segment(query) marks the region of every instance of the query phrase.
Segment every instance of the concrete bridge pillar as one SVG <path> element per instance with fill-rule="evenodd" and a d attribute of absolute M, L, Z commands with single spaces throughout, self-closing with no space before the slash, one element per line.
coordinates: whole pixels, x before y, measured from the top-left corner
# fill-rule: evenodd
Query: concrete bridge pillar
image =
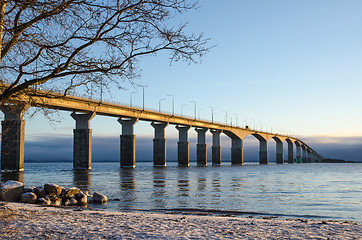
<path fill-rule="evenodd" d="M 217 166 L 221 165 L 221 152 L 220 139 L 220 135 L 222 131 L 220 130 L 216 130 L 212 129 L 210 130 L 213 136 L 212 156 L 212 165 Z"/>
<path fill-rule="evenodd" d="M 155 133 L 153 141 L 153 162 L 155 167 L 165 167 L 166 165 L 166 144 L 165 133 L 165 129 L 168 125 L 169 124 L 164 122 L 160 123 L 156 123 L 154 122 L 150 125 L 155 128 Z"/>
<path fill-rule="evenodd" d="M 209 130 L 206 128 L 195 128 L 195 132 L 196 131 L 198 135 L 197 140 L 198 138 L 197 149 L 197 165 L 200 166 L 207 166 L 207 151 L 206 136 L 206 132 Z"/>
<path fill-rule="evenodd" d="M 232 138 L 231 157 L 231 161 L 232 165 L 242 165 L 243 163 L 243 140 L 239 138 Z"/>
<path fill-rule="evenodd" d="M 310 153 L 311 157 L 311 161 L 312 163 L 316 162 L 315 159 L 315 154 L 312 152 Z"/>
<path fill-rule="evenodd" d="M 135 143 L 134 126 L 137 122 L 139 118 L 123 118 L 119 117 L 118 121 L 122 126 L 122 135 L 120 135 L 120 166 L 123 168 L 134 168 L 135 166 Z"/>
<path fill-rule="evenodd" d="M 281 142 L 276 142 L 276 163 L 279 164 L 283 164 L 284 162 L 284 157 L 283 142 L 279 141 Z"/>
<path fill-rule="evenodd" d="M 3 170 L 24 171 L 24 144 L 25 126 L 25 122 L 22 118 L 24 113 L 29 107 L 25 105 L 1 105 L 0 109 L 5 115 L 3 122 L 2 120 L 1 149 L 1 169 Z"/>
<path fill-rule="evenodd" d="M 287 141 L 288 145 L 288 162 L 289 164 L 293 164 L 294 162 L 294 155 L 293 142 L 289 141 Z"/>
<path fill-rule="evenodd" d="M 311 149 L 307 149 L 307 163 L 311 163 L 312 161 L 312 154 L 310 150 Z"/>
<path fill-rule="evenodd" d="M 76 126 L 73 130 L 73 168 L 78 169 L 91 169 L 92 147 L 92 129 L 90 129 L 90 120 L 96 115 L 95 113 L 79 114 L 74 112 L 70 115 L 76 122 Z"/>
<path fill-rule="evenodd" d="M 269 163 L 268 154 L 268 142 L 265 140 L 259 140 L 260 142 L 259 159 L 259 163 L 262 164 L 267 164 Z"/>
<path fill-rule="evenodd" d="M 302 159 L 301 161 L 301 146 L 300 145 L 296 145 L 296 163 L 301 163 Z"/>
<path fill-rule="evenodd" d="M 302 163 L 307 163 L 307 151 L 305 147 L 303 145 L 302 147 Z"/>
<path fill-rule="evenodd" d="M 186 167 L 189 166 L 189 148 L 188 135 L 188 131 L 190 128 L 190 126 L 181 126 L 177 125 L 176 128 L 179 132 L 178 152 L 178 165 L 182 167 Z"/>

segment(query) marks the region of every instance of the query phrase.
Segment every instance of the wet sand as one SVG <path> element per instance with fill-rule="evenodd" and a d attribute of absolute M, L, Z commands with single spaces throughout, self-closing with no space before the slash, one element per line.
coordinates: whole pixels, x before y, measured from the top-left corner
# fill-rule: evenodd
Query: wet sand
<path fill-rule="evenodd" d="M 88 210 L 79 210 L 75 208 L 67 208 L 43 207 L 36 205 L 0 202 L 0 239 L 362 239 L 362 225 L 356 222 L 301 219 L 285 219 L 270 217 L 242 217 L 222 216 L 198 212 L 184 214 L 174 213 L 114 212 L 108 212 Z"/>

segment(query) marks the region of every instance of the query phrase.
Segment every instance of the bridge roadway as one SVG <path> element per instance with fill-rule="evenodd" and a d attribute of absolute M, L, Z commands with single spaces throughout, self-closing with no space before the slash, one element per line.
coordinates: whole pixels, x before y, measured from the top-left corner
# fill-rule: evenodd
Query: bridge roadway
<path fill-rule="evenodd" d="M 73 131 L 74 135 L 73 164 L 75 168 L 91 169 L 91 147 L 92 131 L 89 122 L 96 114 L 118 118 L 118 122 L 122 125 L 122 133 L 120 137 L 120 161 L 121 167 L 135 167 L 135 143 L 134 126 L 139 120 L 150 121 L 155 130 L 155 136 L 153 140 L 153 157 L 155 166 L 166 166 L 166 149 L 165 128 L 170 124 L 176 125 L 179 132 L 178 151 L 178 165 L 183 166 L 189 166 L 189 152 L 188 131 L 191 127 L 195 128 L 198 137 L 197 150 L 197 165 L 207 165 L 207 147 L 205 134 L 209 129 L 213 136 L 212 155 L 212 165 L 221 165 L 221 157 L 220 134 L 223 133 L 230 137 L 232 142 L 231 159 L 231 164 L 243 164 L 243 139 L 250 134 L 259 139 L 259 164 L 268 164 L 268 140 L 274 139 L 276 143 L 276 162 L 282 164 L 284 159 L 283 141 L 288 142 L 288 163 L 301 162 L 317 162 L 324 158 L 302 141 L 293 137 L 244 128 L 169 114 L 103 102 L 72 96 L 64 96 L 60 94 L 28 89 L 10 103 L 2 104 L 1 109 L 6 116 L 2 124 L 2 130 L 1 169 L 22 171 L 24 159 L 24 136 L 25 122 L 22 118 L 23 114 L 30 106 L 67 111 L 72 111 L 71 115 L 76 121 L 76 127 Z M 294 145 L 296 149 L 294 158 Z"/>

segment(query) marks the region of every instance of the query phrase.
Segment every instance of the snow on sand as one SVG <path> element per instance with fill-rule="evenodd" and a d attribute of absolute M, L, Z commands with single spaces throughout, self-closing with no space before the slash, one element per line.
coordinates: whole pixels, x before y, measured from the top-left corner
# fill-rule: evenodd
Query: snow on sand
<path fill-rule="evenodd" d="M 166 214 L 134 212 L 106 212 L 85 210 L 80 212 L 73 209 L 56 208 L 16 203 L 0 202 L 0 239 L 7 239 L 362 239 L 362 225 L 358 223 L 348 222 L 293 219 L 284 219 L 272 218 L 268 219 L 258 218 L 246 218 L 205 215 Z"/>

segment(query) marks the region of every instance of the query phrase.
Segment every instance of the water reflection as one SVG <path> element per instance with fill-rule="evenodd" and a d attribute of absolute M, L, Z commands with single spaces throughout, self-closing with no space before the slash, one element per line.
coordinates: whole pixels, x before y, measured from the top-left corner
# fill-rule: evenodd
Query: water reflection
<path fill-rule="evenodd" d="M 3 171 L 5 172 L 1 172 L 1 182 L 5 182 L 9 180 L 19 181 L 20 182 L 24 183 L 24 172 L 22 171 L 11 171 L 7 172 Z"/>
<path fill-rule="evenodd" d="M 243 180 L 242 178 L 234 177 L 232 179 L 231 177 L 231 182 L 232 190 L 237 192 L 244 187 Z"/>
<path fill-rule="evenodd" d="M 205 172 L 206 171 L 201 171 L 197 173 L 197 191 L 195 195 L 196 197 L 196 206 L 199 208 L 204 208 L 204 204 L 208 201 L 207 186 L 207 178 Z"/>
<path fill-rule="evenodd" d="M 136 170 L 132 168 L 129 169 L 125 168 L 121 168 L 119 172 L 120 176 L 120 198 L 121 200 L 119 204 L 121 209 L 128 209 L 126 210 L 132 209 L 137 198 L 135 191 L 136 188 L 135 173 Z"/>
<path fill-rule="evenodd" d="M 221 190 L 220 173 L 218 172 L 214 172 L 212 176 L 212 183 L 213 193 L 212 195 L 213 199 L 211 203 L 211 204 L 216 205 L 220 204 L 219 203 L 219 199 L 220 199 L 222 195 L 221 196 L 222 188 Z"/>
<path fill-rule="evenodd" d="M 188 206 L 189 198 L 189 190 L 190 192 L 189 183 L 189 178 L 187 168 L 186 170 L 182 170 L 178 172 L 178 179 L 177 183 L 178 191 L 178 199 L 179 207 L 186 207 Z"/>
<path fill-rule="evenodd" d="M 91 170 L 85 169 L 74 169 L 73 172 L 73 184 L 76 188 L 77 187 L 83 191 L 90 191 L 91 181 Z"/>
<path fill-rule="evenodd" d="M 156 208 L 162 209 L 166 208 L 166 203 L 168 196 L 166 190 L 166 172 L 165 168 L 154 168 L 153 171 L 153 189 L 152 198 L 154 202 Z"/>

